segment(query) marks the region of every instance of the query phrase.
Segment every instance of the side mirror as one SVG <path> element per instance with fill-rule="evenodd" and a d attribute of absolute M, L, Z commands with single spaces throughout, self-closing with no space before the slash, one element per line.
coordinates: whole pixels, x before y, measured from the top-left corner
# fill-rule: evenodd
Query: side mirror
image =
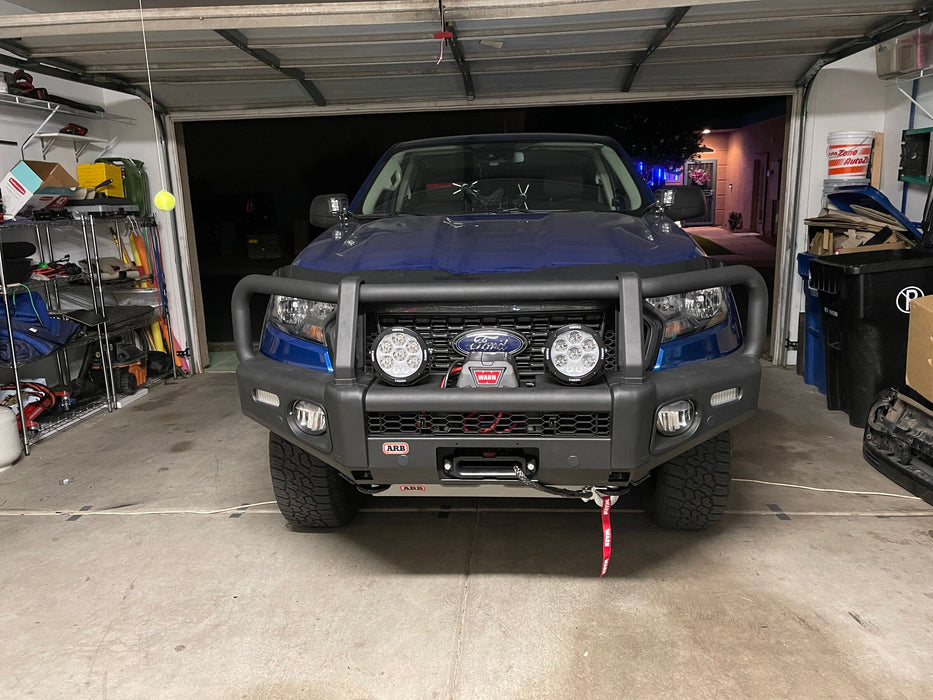
<path fill-rule="evenodd" d="M 673 220 L 679 221 L 702 218 L 706 216 L 706 201 L 704 192 L 701 188 L 690 185 L 683 186 L 678 185 L 674 186 L 665 186 L 654 191 L 654 195 L 663 212 Z"/>
<path fill-rule="evenodd" d="M 310 224 L 322 228 L 327 228 L 346 220 L 348 208 L 348 197 L 344 194 L 330 194 L 315 196 L 310 207 Z"/>

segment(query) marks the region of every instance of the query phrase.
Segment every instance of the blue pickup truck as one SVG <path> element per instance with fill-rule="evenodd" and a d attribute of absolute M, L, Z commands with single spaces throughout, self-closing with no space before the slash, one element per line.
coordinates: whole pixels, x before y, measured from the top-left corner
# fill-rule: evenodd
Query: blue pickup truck
<path fill-rule="evenodd" d="M 244 413 L 268 429 L 272 483 L 281 512 L 290 523 L 306 527 L 335 527 L 349 522 L 367 496 L 534 496 L 600 499 L 640 486 L 650 518 L 663 527 L 701 530 L 722 516 L 730 485 L 731 429 L 757 410 L 768 296 L 762 278 L 750 267 L 724 266 L 708 258 L 674 221 L 699 217 L 706 206 L 700 189 L 670 186 L 651 193 L 620 146 L 610 138 L 567 134 L 514 134 L 447 137 L 398 144 L 384 155 L 351 202 L 345 195 L 321 195 L 311 203 L 311 222 L 327 229 L 290 264 L 270 276 L 252 275 L 240 280 L 232 299 L 240 400 Z M 249 303 L 255 293 L 270 296 L 259 345 L 252 338 Z M 744 286 L 748 312 L 742 324 L 731 291 Z"/>

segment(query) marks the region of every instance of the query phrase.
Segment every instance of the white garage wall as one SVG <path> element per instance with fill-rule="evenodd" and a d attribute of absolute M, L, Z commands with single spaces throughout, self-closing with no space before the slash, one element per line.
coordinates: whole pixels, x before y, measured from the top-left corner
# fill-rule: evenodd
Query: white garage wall
<path fill-rule="evenodd" d="M 805 136 L 801 166 L 799 204 L 794 216 L 794 253 L 807 250 L 807 230 L 803 220 L 819 213 L 823 198 L 823 185 L 827 175 L 827 137 L 831 132 L 856 130 L 884 132 L 884 147 L 881 169 L 880 189 L 897 209 L 901 208 L 904 185 L 897 180 L 901 132 L 910 127 L 910 101 L 898 91 L 894 81 L 883 81 L 877 78 L 874 47 L 827 66 L 817 76 L 811 88 L 804 130 Z M 796 340 L 797 328 L 796 319 L 804 305 L 803 283 L 797 274 L 794 260 L 794 281 L 788 301 L 787 336 Z M 925 188 L 909 184 L 906 215 L 915 222 L 921 218 L 926 195 Z M 933 79 L 925 78 L 918 82 L 918 101 L 933 114 Z M 933 126 L 933 121 L 916 109 L 914 127 Z M 795 364 L 795 352 L 787 352 L 786 364 Z M 910 94 L 912 81 L 904 81 L 900 86 Z"/>
<path fill-rule="evenodd" d="M 882 179 L 882 188 L 899 210 L 902 205 L 904 192 L 906 192 L 905 214 L 911 221 L 919 221 L 922 217 L 928 189 L 922 185 L 902 183 L 897 180 L 901 133 L 904 129 L 929 127 L 933 126 L 933 120 L 925 111 L 933 115 L 933 75 L 918 79 L 897 81 L 891 80 L 884 81 L 885 98 L 885 149 Z M 916 102 L 920 105 L 913 109 L 913 119 L 911 119 L 912 104 L 905 94 L 911 95 L 915 86 L 917 91 Z"/>

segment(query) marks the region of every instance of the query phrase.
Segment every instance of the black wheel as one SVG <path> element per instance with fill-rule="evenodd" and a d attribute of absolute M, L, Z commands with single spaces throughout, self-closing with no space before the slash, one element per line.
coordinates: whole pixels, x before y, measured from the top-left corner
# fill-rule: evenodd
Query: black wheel
<path fill-rule="evenodd" d="M 291 523 L 299 526 L 314 528 L 336 527 L 350 522 L 359 510 L 360 493 L 334 469 L 275 434 L 270 433 L 269 448 L 271 474 L 274 493 L 281 513 Z"/>
<path fill-rule="evenodd" d="M 119 382 L 119 393 L 127 394 L 131 394 L 135 392 L 137 387 L 136 377 L 128 373 L 121 376 Z"/>
<path fill-rule="evenodd" d="M 648 488 L 645 500 L 645 507 L 652 521 L 661 527 L 684 530 L 701 530 L 720 520 L 727 502 L 731 477 L 731 434 L 727 431 L 715 436 L 658 467 Z"/>

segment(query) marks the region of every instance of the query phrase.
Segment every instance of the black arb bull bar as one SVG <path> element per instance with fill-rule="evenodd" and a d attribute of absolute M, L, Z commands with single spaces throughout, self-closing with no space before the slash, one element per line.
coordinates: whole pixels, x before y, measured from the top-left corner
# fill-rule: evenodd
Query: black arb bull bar
<path fill-rule="evenodd" d="M 421 444 L 420 456 L 432 462 L 446 439 L 430 436 L 412 439 L 411 465 L 400 471 L 395 457 L 382 454 L 382 439 L 367 435 L 367 412 L 452 412 L 611 411 L 615 416 L 610 439 L 576 440 L 574 449 L 590 461 L 601 461 L 601 470 L 626 470 L 634 481 L 658 464 L 747 418 L 756 408 L 761 374 L 759 359 L 765 343 L 768 297 L 764 280 L 748 266 L 730 266 L 643 277 L 632 271 L 619 272 L 614 279 L 568 281 L 564 280 L 455 280 L 403 283 L 364 282 L 352 275 L 333 283 L 279 276 L 249 275 L 238 282 L 231 300 L 236 351 L 240 362 L 237 372 L 241 403 L 245 414 L 358 481 L 360 471 L 372 467 L 376 483 L 407 483 L 429 475 L 413 473 Z M 563 386 L 544 381 L 534 388 L 446 390 L 432 384 L 391 387 L 357 376 L 360 305 L 402 303 L 489 303 L 545 301 L 618 301 L 616 370 L 606 375 L 606 382 L 588 386 Z M 744 286 L 749 293 L 743 346 L 725 357 L 657 372 L 645 372 L 642 308 L 643 299 L 720 286 Z M 267 359 L 254 353 L 249 304 L 252 294 L 279 295 L 337 303 L 335 345 L 329 348 L 333 374 L 310 370 Z M 654 430 L 655 412 L 661 403 L 686 397 L 701 397 L 703 419 L 684 435 L 667 438 Z M 297 397 L 319 402 L 327 410 L 330 431 L 322 436 L 310 436 L 295 428 L 288 411 Z M 742 387 L 738 401 L 715 408 L 709 405 L 709 395 L 733 385 Z M 581 469 L 550 471 L 552 483 L 598 483 L 596 474 L 581 482 Z M 271 409 L 252 400 L 256 387 L 280 394 L 281 406 Z M 529 437 L 521 441 L 541 447 L 541 460 L 556 442 Z M 550 464 L 566 464 L 566 455 L 553 453 Z"/>

